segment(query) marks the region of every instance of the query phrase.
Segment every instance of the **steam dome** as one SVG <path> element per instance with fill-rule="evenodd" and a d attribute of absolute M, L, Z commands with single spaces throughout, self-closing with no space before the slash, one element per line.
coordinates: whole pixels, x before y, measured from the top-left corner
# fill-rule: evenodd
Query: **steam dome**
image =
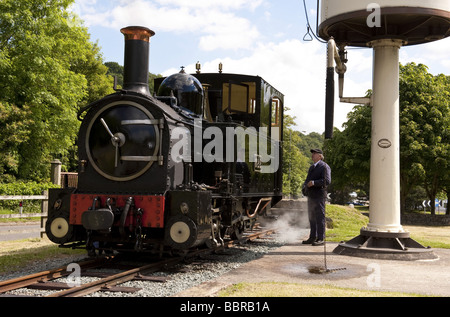
<path fill-rule="evenodd" d="M 202 84 L 194 76 L 187 74 L 183 72 L 180 72 L 167 77 L 161 84 L 158 90 L 158 96 L 171 96 L 171 92 L 176 97 L 177 101 L 177 105 L 197 115 L 203 115 L 203 91 Z"/>

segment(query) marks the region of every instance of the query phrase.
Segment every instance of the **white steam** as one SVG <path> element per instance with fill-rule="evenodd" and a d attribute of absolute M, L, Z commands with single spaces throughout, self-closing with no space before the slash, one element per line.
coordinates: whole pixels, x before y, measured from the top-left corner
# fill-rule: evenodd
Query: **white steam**
<path fill-rule="evenodd" d="M 278 213 L 277 219 L 270 221 L 270 227 L 276 229 L 277 239 L 287 243 L 296 243 L 308 237 L 309 233 L 309 224 L 307 212 L 301 209 L 283 209 Z"/>

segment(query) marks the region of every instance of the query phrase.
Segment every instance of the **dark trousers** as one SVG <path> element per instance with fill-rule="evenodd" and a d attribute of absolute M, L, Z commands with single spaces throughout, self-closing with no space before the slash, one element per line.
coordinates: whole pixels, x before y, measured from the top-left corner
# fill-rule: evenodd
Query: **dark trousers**
<path fill-rule="evenodd" d="M 324 240 L 325 236 L 325 199 L 321 198 L 314 198 L 308 197 L 308 213 L 310 225 L 310 234 L 309 239 Z"/>

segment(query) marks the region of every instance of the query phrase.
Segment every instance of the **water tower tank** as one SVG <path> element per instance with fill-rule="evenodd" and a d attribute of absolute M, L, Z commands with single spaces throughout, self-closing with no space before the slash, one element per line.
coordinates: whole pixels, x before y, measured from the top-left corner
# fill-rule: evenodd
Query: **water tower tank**
<path fill-rule="evenodd" d="M 332 36 L 337 43 L 353 46 L 366 47 L 366 43 L 376 39 L 393 38 L 404 40 L 404 45 L 413 45 L 441 39 L 450 35 L 450 0 L 444 0 L 347 0 L 321 0 L 321 16 L 319 30 L 319 36 L 327 40 Z M 378 25 L 374 26 L 367 23 L 368 17 L 374 12 L 374 6 L 379 8 L 380 16 Z M 376 22 L 371 17 L 371 22 Z"/>

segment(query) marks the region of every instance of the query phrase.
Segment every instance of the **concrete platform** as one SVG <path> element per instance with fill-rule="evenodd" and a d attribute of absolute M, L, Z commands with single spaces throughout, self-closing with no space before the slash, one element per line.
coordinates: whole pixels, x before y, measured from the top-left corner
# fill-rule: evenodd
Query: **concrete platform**
<path fill-rule="evenodd" d="M 310 268 L 324 266 L 324 246 L 303 245 L 299 241 L 274 250 L 261 258 L 246 264 L 213 280 L 177 294 L 177 297 L 207 297 L 214 296 L 220 290 L 230 285 L 245 282 L 253 283 L 264 282 L 281 282 L 324 285 L 324 284 L 363 290 L 390 291 L 397 292 L 450 297 L 450 249 L 434 249 L 438 259 L 430 260 L 405 261 L 370 259 L 335 254 L 332 252 L 338 243 L 326 243 L 326 250 L 327 268 L 333 271 L 325 274 L 310 273 Z"/>

